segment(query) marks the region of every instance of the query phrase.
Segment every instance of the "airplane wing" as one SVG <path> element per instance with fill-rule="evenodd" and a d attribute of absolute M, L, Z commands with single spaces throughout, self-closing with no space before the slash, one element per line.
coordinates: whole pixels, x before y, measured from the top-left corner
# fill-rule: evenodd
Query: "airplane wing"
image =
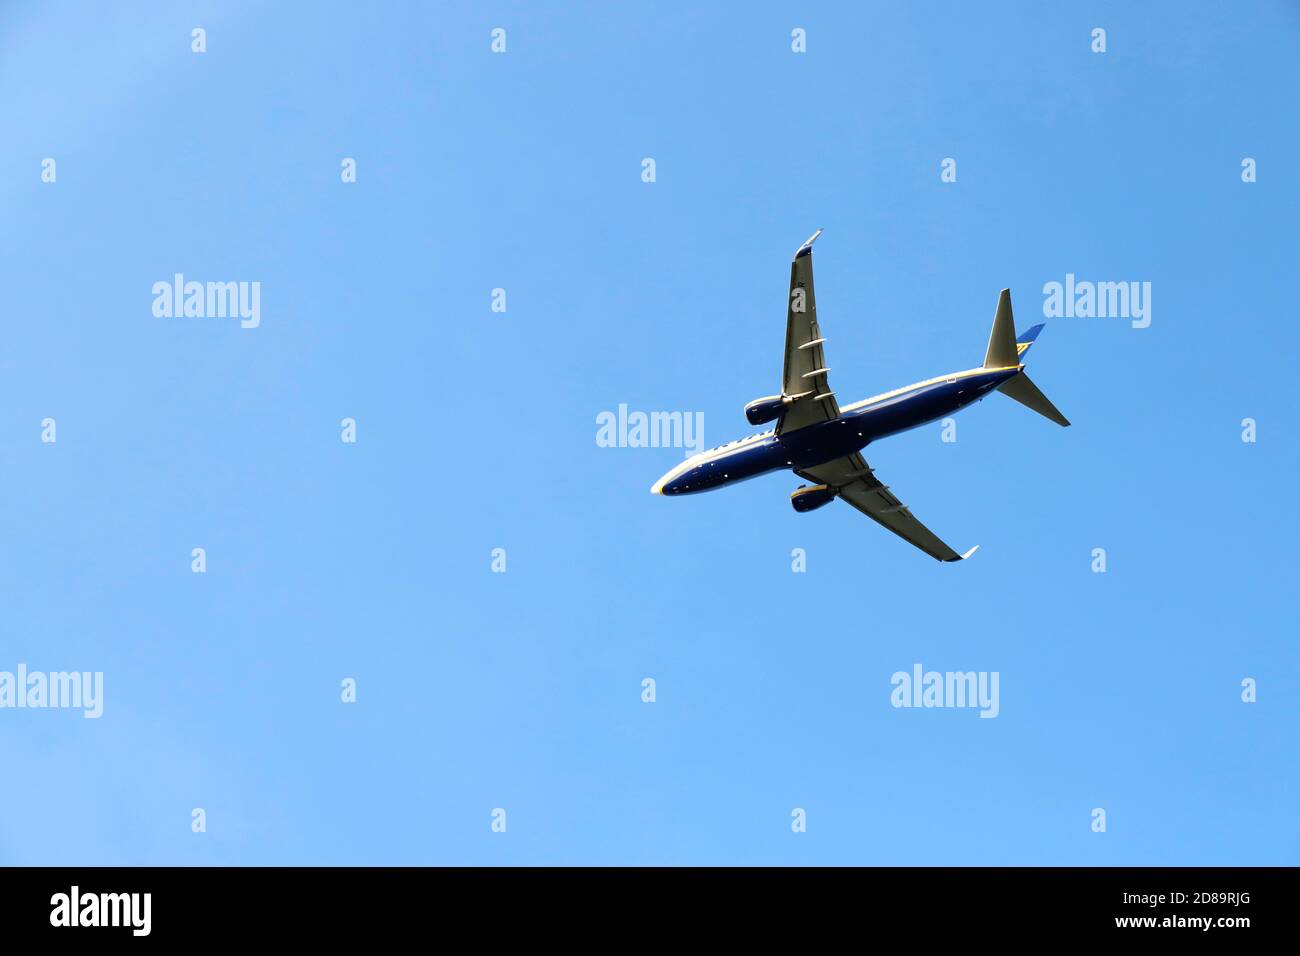
<path fill-rule="evenodd" d="M 812 270 L 812 245 L 821 233 L 820 229 L 796 251 L 792 262 L 782 391 L 785 398 L 793 400 L 776 428 L 777 434 L 838 418 L 840 411 L 827 382 L 827 371 L 817 319 Z"/>
<path fill-rule="evenodd" d="M 971 556 L 979 545 L 963 554 L 957 553 L 927 528 L 877 479 L 861 454 L 856 452 L 851 455 L 809 468 L 795 471 L 800 477 L 836 489 L 840 498 L 878 523 L 936 559 L 947 562 L 958 561 Z"/>

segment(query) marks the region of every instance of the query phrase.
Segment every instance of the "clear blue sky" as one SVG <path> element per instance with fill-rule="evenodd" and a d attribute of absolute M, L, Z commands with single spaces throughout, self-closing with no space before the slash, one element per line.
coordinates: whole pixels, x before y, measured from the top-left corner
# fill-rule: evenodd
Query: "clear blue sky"
<path fill-rule="evenodd" d="M 6 4 L 0 8 L 4 313 L 1 338 L 0 669 L 103 671 L 104 717 L 54 710 L 0 710 L 0 862 L 16 864 L 820 864 L 1293 864 L 1300 862 L 1295 571 L 1297 178 L 1300 14 L 1294 4 L 776 4 L 700 12 L 684 4 L 160 4 Z M 923 521 L 974 560 L 941 566 L 840 504 L 797 516 L 787 474 L 684 500 L 647 493 L 681 451 L 596 446 L 596 415 L 614 409 L 702 411 L 709 445 L 748 434 L 741 406 L 779 388 L 790 253 L 817 227 L 816 293 L 834 387 L 846 402 L 980 361 L 999 289 L 1011 287 L 1020 328 L 1042 320 L 1043 284 L 1065 278 L 1152 283 L 1151 327 L 1101 317 L 1051 319 L 1029 359 L 1036 381 L 1075 424 L 1064 431 L 998 395 L 959 415 L 956 444 L 931 426 L 872 446 L 866 456 Z M 999 672 L 1001 715 L 890 707 L 890 676 L 919 662 L 927 669 Z M 179 272 L 196 280 L 261 282 L 261 323 L 153 316 L 151 286 Z M 207 574 L 190 573 L 193 547 L 207 549 Z M 358 182 L 340 182 L 342 158 L 357 159 Z M 1092 28 L 1107 29 L 1107 53 L 1090 52 Z M 193 27 L 207 29 L 207 53 L 190 52 Z M 506 29 L 507 53 L 490 53 L 492 28 Z M 340 441 L 342 418 L 357 419 L 358 442 Z M 358 702 L 339 701 L 344 677 L 358 681 Z M 807 30 L 807 54 L 790 52 L 793 28 Z M 492 548 L 506 549 L 507 573 L 490 572 Z M 944 157 L 957 160 L 957 183 L 939 181 Z M 1258 182 L 1241 182 L 1242 158 L 1257 160 Z M 207 833 L 191 833 L 192 808 L 207 811 Z M 807 573 L 791 572 L 791 549 L 806 549 Z M 794 807 L 807 810 L 807 833 L 790 832 Z M 1091 572 L 1093 548 L 1107 549 L 1107 573 Z M 44 418 L 57 420 L 57 444 L 40 441 Z M 1258 702 L 1240 701 L 1245 677 L 1258 681 Z M 642 158 L 656 159 L 657 182 L 641 182 Z"/>

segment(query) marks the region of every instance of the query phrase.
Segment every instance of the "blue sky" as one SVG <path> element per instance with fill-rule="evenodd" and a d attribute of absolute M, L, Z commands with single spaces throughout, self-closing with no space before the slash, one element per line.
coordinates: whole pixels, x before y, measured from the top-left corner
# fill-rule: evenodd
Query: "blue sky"
<path fill-rule="evenodd" d="M 8 4 L 0 8 L 5 321 L 0 334 L 0 428 L 7 492 L 0 501 L 0 670 L 102 671 L 105 713 L 0 708 L 0 864 L 1297 864 L 1297 772 L 1295 294 L 1300 14 L 1292 3 L 1251 5 L 781 4 L 703 11 L 672 4 L 156 4 Z M 842 505 L 794 514 L 789 474 L 680 500 L 647 493 L 681 450 L 597 447 L 596 415 L 616 408 L 702 412 L 709 446 L 747 434 L 743 403 L 779 389 L 790 254 L 817 227 L 816 297 L 835 389 L 846 402 L 980 361 L 999 289 L 1010 286 L 1020 329 L 1042 320 L 1043 284 L 1065 279 L 1151 282 L 1151 326 L 1114 318 L 1053 318 L 1029 358 L 1035 380 L 1075 424 L 1064 431 L 997 395 L 960 415 L 954 444 L 933 425 L 867 448 L 869 462 L 932 529 L 975 560 L 939 565 Z M 914 666 L 1000 674 L 1000 713 L 891 707 L 890 675 Z M 262 322 L 153 315 L 151 286 L 178 273 L 199 281 L 259 281 Z M 207 53 L 191 53 L 192 28 L 207 29 Z M 357 160 L 357 183 L 340 182 L 343 157 Z M 1107 52 L 1090 52 L 1092 28 L 1107 30 Z M 192 548 L 206 549 L 207 573 L 191 573 Z M 357 702 L 340 701 L 342 679 L 357 680 Z"/>

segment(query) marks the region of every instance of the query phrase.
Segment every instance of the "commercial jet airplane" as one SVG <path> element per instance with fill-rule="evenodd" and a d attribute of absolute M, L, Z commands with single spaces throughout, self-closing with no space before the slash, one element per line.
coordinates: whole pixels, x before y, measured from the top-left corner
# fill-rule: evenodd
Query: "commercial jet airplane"
<path fill-rule="evenodd" d="M 790 497 L 793 508 L 803 514 L 839 498 L 937 560 L 949 562 L 971 557 L 978 545 L 960 555 L 929 530 L 875 476 L 860 451 L 871 442 L 941 419 L 997 390 L 1062 426 L 1071 424 L 1027 377 L 1022 359 L 1044 326 L 1039 324 L 1016 337 L 1009 290 L 1002 289 L 982 367 L 942 375 L 841 407 L 829 387 L 813 287 L 811 247 L 823 230 L 819 230 L 797 250 L 792 261 L 782 394 L 753 400 L 744 409 L 752 426 L 775 421 L 775 428 L 697 454 L 668 472 L 650 488 L 654 494 L 674 496 L 704 492 L 784 468 L 813 484 L 799 486 Z"/>

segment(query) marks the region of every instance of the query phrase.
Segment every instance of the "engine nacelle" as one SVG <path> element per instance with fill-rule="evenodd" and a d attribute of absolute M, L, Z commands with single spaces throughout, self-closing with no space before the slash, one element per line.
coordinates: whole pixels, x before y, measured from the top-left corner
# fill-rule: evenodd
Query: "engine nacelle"
<path fill-rule="evenodd" d="M 745 416 L 751 425 L 760 425 L 775 420 L 781 413 L 785 404 L 783 397 L 778 395 L 761 398 L 749 402 L 744 408 Z"/>
<path fill-rule="evenodd" d="M 821 507 L 835 500 L 836 492 L 825 484 L 812 486 L 801 486 L 791 494 L 791 504 L 796 512 L 805 513 Z"/>

